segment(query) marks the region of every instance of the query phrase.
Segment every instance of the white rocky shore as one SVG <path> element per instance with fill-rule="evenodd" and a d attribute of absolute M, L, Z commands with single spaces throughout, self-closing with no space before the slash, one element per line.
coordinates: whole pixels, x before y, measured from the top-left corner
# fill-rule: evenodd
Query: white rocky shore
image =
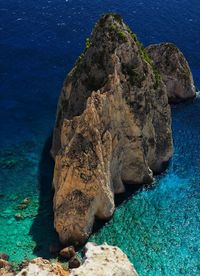
<path fill-rule="evenodd" d="M 67 270 L 62 267 L 60 263 L 56 262 L 52 263 L 48 260 L 37 258 L 31 261 L 24 264 L 24 266 L 20 272 L 16 272 L 12 271 L 12 267 L 7 261 L 3 260 L 0 262 L 1 266 L 0 271 L 0 275 L 5 276 L 41 276 L 77 276 L 122 276 L 120 275 L 129 276 L 136 276 L 138 275 L 132 264 L 130 262 L 128 258 L 118 247 L 105 244 L 101 245 L 98 245 L 88 242 L 85 247 L 85 257 L 81 266 L 77 268 Z"/>
<path fill-rule="evenodd" d="M 134 276 L 138 275 L 133 266 L 127 257 L 118 247 L 114 246 L 110 246 L 106 244 L 100 245 L 98 246 L 92 243 L 87 243 L 86 247 L 85 261 L 79 268 L 70 270 L 70 275 L 75 276 L 94 276 L 92 275 L 101 276 L 109 276 L 113 275 L 118 276 L 125 275 L 130 276 Z"/>

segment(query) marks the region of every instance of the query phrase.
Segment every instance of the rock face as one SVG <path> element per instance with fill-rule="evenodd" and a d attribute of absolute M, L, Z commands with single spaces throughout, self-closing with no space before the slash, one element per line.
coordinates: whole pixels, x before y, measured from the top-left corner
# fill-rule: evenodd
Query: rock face
<path fill-rule="evenodd" d="M 160 73 L 163 80 L 166 85 L 168 95 L 170 103 L 175 103 L 189 99 L 195 97 L 196 92 L 192 75 L 187 61 L 182 53 L 174 44 L 170 43 L 160 43 L 162 44 L 151 45 L 145 49 L 153 61 L 155 66 Z"/>
<path fill-rule="evenodd" d="M 55 190 L 54 201 L 54 224 L 60 238 L 61 242 L 68 244 L 80 244 L 84 242 L 91 232 L 95 217 L 102 219 L 111 217 L 115 208 L 114 199 L 114 194 L 124 192 L 123 181 L 130 184 L 149 183 L 153 180 L 153 173 L 159 173 L 172 155 L 171 115 L 165 86 L 157 71 L 152 66 L 152 62 L 135 36 L 118 15 L 109 14 L 102 17 L 96 25 L 92 33 L 91 38 L 86 40 L 86 49 L 66 78 L 60 97 L 57 110 L 57 115 L 51 152 L 55 160 L 53 186 Z"/>
<path fill-rule="evenodd" d="M 85 261 L 82 266 L 76 269 L 72 269 L 70 272 L 70 276 L 108 276 L 106 275 L 113 276 L 122 276 L 120 275 L 129 276 L 136 276 L 138 275 L 134 268 L 130 262 L 127 257 L 118 247 L 110 246 L 106 244 L 101 245 L 97 246 L 89 242 L 86 246 L 86 257 Z"/>
<path fill-rule="evenodd" d="M 63 269 L 61 265 L 57 263 L 51 263 L 47 260 L 41 258 L 37 258 L 32 261 L 28 263 L 27 264 L 16 276 L 25 276 L 23 275 L 31 276 L 35 276 L 39 275 L 46 276 L 69 276 L 69 272 Z"/>

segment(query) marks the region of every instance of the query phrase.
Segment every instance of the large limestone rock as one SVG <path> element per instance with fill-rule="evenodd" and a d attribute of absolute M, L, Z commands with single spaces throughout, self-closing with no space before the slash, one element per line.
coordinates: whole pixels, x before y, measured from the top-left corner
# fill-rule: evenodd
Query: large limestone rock
<path fill-rule="evenodd" d="M 114 194 L 124 192 L 123 181 L 130 184 L 149 183 L 153 180 L 153 173 L 158 173 L 162 171 L 166 162 L 172 157 L 172 146 L 171 117 L 166 88 L 157 71 L 152 67 L 150 59 L 136 37 L 124 23 L 119 16 L 110 14 L 102 17 L 93 30 L 91 37 L 86 43 L 86 49 L 77 62 L 65 80 L 58 104 L 57 115 L 51 152 L 55 160 L 53 186 L 55 190 L 54 201 L 54 224 L 60 238 L 61 242 L 68 244 L 80 244 L 84 242 L 91 232 L 95 217 L 106 219 L 112 216 L 115 207 L 114 200 Z"/>
<path fill-rule="evenodd" d="M 14 275 L 19 276 L 25 276 L 23 275 L 30 276 L 57 276 L 69 276 L 69 272 L 63 269 L 61 265 L 58 263 L 52 263 L 49 261 L 45 259 L 39 258 L 37 258 L 29 262 L 27 262 L 27 265 L 17 274 Z"/>
<path fill-rule="evenodd" d="M 85 262 L 80 267 L 76 269 L 72 269 L 70 272 L 70 276 L 109 276 L 136 276 L 138 275 L 133 266 L 130 262 L 127 257 L 118 247 L 112 246 L 105 244 L 98 246 L 92 243 L 88 243 L 86 246 Z"/>
<path fill-rule="evenodd" d="M 174 44 L 170 43 L 160 43 L 162 44 L 151 45 L 146 48 L 147 53 L 152 59 L 156 68 L 159 71 L 166 86 L 169 99 L 169 102 L 175 103 L 189 99 L 195 97 L 196 91 L 194 84 L 193 78 L 187 61 L 182 53 Z"/>
<path fill-rule="evenodd" d="M 130 262 L 127 257 L 118 247 L 112 246 L 105 244 L 98 246 L 92 243 L 87 243 L 86 248 L 85 246 L 86 251 L 84 261 L 82 265 L 78 268 L 69 270 L 63 268 L 60 263 L 54 261 L 54 263 L 42 258 L 37 258 L 24 264 L 20 272 L 9 272 L 9 269 L 6 270 L 0 269 L 0 275 L 11 276 L 25 276 L 23 275 L 30 276 L 67 276 L 95 276 L 93 275 L 100 276 L 122 276 L 120 275 L 129 276 L 136 276 L 138 275 L 133 266 Z"/>

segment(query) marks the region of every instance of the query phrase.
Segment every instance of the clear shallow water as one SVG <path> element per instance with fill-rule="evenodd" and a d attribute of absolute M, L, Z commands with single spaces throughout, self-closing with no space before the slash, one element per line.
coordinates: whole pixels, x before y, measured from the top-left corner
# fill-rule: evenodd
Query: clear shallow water
<path fill-rule="evenodd" d="M 142 1 L 95 1 L 65 0 L 49 1 L 0 0 L 0 60 L 1 64 L 0 103 L 0 250 L 10 255 L 11 261 L 19 262 L 23 259 L 41 255 L 49 258 L 47 245 L 57 238 L 52 229 L 52 217 L 50 188 L 53 164 L 48 156 L 49 144 L 49 138 L 54 122 L 57 99 L 65 76 L 84 47 L 84 43 L 98 17 L 103 13 L 109 11 L 119 12 L 145 45 L 162 41 L 171 41 L 176 43 L 182 50 L 188 59 L 194 74 L 196 85 L 200 87 L 200 0 Z M 197 271 L 199 248 L 199 190 L 200 176 L 199 172 L 200 132 L 199 122 L 200 100 L 196 99 L 193 103 L 181 105 L 173 109 L 173 124 L 175 148 L 175 153 L 171 164 L 167 172 L 156 180 L 155 187 L 147 191 L 140 192 L 129 201 L 119 207 L 116 211 L 112 221 L 91 239 L 98 241 L 104 241 L 120 245 L 134 263 L 135 267 L 141 275 L 197 275 Z M 28 196 L 31 200 L 27 209 L 21 211 L 16 207 Z M 19 213 L 23 216 L 23 220 L 16 220 L 14 216 Z"/>

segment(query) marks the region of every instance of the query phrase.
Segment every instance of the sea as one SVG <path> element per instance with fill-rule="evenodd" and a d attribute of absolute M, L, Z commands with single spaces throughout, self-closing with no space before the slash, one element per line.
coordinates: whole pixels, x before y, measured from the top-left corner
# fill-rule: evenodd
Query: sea
<path fill-rule="evenodd" d="M 49 245 L 57 241 L 58 237 L 53 228 L 52 189 L 53 162 L 49 154 L 58 98 L 65 77 L 84 48 L 86 38 L 90 36 L 91 31 L 95 23 L 101 15 L 107 12 L 119 13 L 145 46 L 153 43 L 166 42 L 173 42 L 181 49 L 188 61 L 192 71 L 196 87 L 200 87 L 200 0 L 93 0 L 42 0 L 38 1 L 28 0 L 0 0 L 0 166 L 0 251 L 9 255 L 11 263 L 18 264 L 25 259 L 31 259 L 39 256 L 50 258 Z M 89 240 L 100 244 L 104 242 L 118 246 L 125 252 L 140 275 L 166 276 L 183 275 L 193 276 L 200 275 L 200 95 L 195 100 L 172 106 L 172 122 L 174 145 L 174 154 L 168 168 L 162 175 L 156 176 L 153 185 L 149 187 L 143 187 L 131 193 L 119 204 L 111 220 L 95 231 Z"/>

